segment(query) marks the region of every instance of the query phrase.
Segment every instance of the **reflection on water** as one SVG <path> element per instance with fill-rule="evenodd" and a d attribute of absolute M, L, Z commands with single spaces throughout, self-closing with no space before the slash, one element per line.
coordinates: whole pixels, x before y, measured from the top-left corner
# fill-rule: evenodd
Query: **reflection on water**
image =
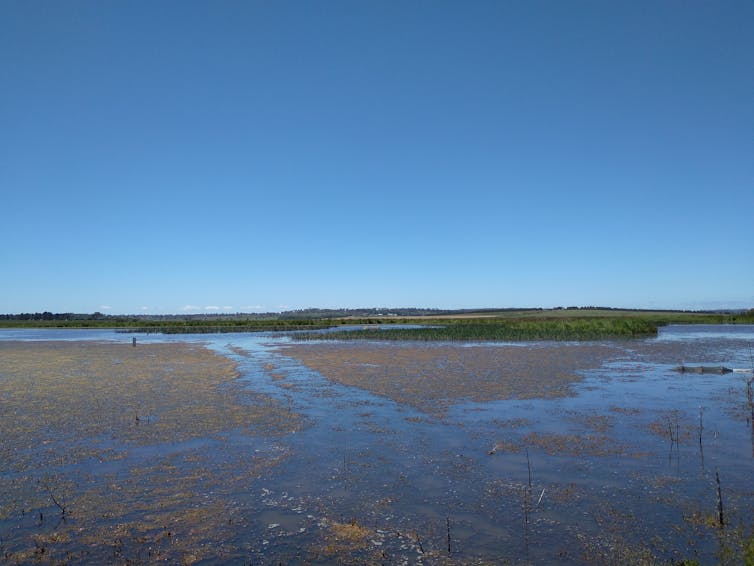
<path fill-rule="evenodd" d="M 201 456 L 185 447 L 187 457 L 172 453 L 169 460 L 138 478 L 159 483 L 161 474 L 191 473 L 191 505 L 207 504 L 204 529 L 196 548 L 160 546 L 172 561 L 276 563 L 471 563 L 480 562 L 592 564 L 698 559 L 702 563 L 717 563 L 726 551 L 734 564 L 752 527 L 754 460 L 754 432 L 747 383 L 752 374 L 681 374 L 672 369 L 681 363 L 750 368 L 754 326 L 673 326 L 661 329 L 658 339 L 581 344 L 456 345 L 348 344 L 349 358 L 335 345 L 327 357 L 314 345 L 312 352 L 287 348 L 291 341 L 273 333 L 185 336 L 137 335 L 138 343 L 196 341 L 235 361 L 245 387 L 303 418 L 304 426 L 261 443 L 229 432 L 202 444 Z M 8 513 L 0 518 L 0 554 L 24 546 L 19 539 L 65 548 L 71 562 L 86 561 L 72 538 L 53 542 L 50 528 Z M 0 331 L 0 340 L 109 340 L 130 348 L 131 337 L 103 331 Z M 573 377 L 565 396 L 522 395 L 525 386 L 549 380 L 560 355 Z M 253 476 L 234 475 L 233 468 L 244 465 L 232 456 L 250 448 L 273 463 L 257 466 Z M 118 560 L 148 561 L 147 546 L 123 532 Z M 506 387 L 495 388 L 495 380 L 517 380 L 516 398 L 500 398 Z M 189 539 L 191 513 L 182 513 L 174 528 Z M 716 473 L 719 478 L 726 525 L 719 526 Z M 227 490 L 201 477 L 227 478 Z M 125 461 L 135 467 L 139 452 L 131 451 Z M 136 506 L 131 513 L 148 516 L 153 510 Z M 431 410 L 426 400 L 442 404 L 442 411 Z M 474 394 L 475 381 L 484 392 Z M 452 380 L 466 379 L 462 388 Z M 12 496 L 8 487 L 0 499 Z M 39 512 L 28 508 L 25 517 Z"/>
<path fill-rule="evenodd" d="M 714 339 L 721 339 L 735 341 L 744 341 L 750 344 L 754 341 L 754 326 L 750 325 L 733 325 L 729 324 L 713 325 L 683 325 L 680 324 L 661 327 L 658 334 L 657 341 L 687 341 L 691 340 L 708 341 Z"/>

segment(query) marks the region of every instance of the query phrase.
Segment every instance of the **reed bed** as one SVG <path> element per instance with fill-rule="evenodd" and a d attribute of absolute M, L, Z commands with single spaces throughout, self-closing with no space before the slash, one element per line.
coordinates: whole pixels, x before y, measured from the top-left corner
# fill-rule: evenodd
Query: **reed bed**
<path fill-rule="evenodd" d="M 627 318 L 595 318 L 589 319 L 504 320 L 442 320 L 433 325 L 419 328 L 389 328 L 381 329 L 365 328 L 348 332 L 328 333 L 308 333 L 294 336 L 298 340 L 390 340 L 413 341 L 533 341 L 537 340 L 580 341 L 621 338 L 625 339 L 657 336 L 659 323 L 645 319 Z"/>

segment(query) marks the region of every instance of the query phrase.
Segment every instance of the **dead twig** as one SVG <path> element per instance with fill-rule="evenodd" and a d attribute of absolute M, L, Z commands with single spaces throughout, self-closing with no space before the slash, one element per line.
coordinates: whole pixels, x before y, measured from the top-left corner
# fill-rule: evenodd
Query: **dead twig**
<path fill-rule="evenodd" d="M 717 468 L 715 471 L 715 477 L 717 488 L 717 505 L 719 526 L 721 529 L 724 528 L 725 523 L 724 518 L 723 504 L 721 492 L 721 484 Z"/>
<path fill-rule="evenodd" d="M 45 489 L 54 505 L 60 509 L 62 517 L 65 518 L 67 509 L 66 510 L 66 506 L 61 503 L 55 496 L 52 490 L 47 482 L 43 482 L 40 480 L 38 480 L 38 484 L 42 485 Z M 40 517 L 44 517 L 43 516 L 40 512 Z"/>

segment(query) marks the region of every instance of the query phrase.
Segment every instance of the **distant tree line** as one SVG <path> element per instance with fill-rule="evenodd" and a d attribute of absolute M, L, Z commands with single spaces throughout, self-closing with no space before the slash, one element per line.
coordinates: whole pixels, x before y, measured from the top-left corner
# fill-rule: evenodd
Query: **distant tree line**
<path fill-rule="evenodd" d="M 459 314 L 475 312 L 484 312 L 503 311 L 507 309 L 456 310 L 404 307 L 402 308 L 353 308 L 333 309 L 311 308 L 278 312 L 256 313 L 216 313 L 153 314 L 109 315 L 98 312 L 92 313 L 59 313 L 45 312 L 10 314 L 0 314 L 0 320 L 29 321 L 121 321 L 190 321 L 194 320 L 205 321 L 258 320 L 268 319 L 299 320 L 339 318 L 406 317 Z"/>
<path fill-rule="evenodd" d="M 90 320 L 98 313 L 90 314 L 56 313 L 46 311 L 45 312 L 10 314 L 0 314 L 0 320 L 41 321 L 62 321 L 85 320 Z"/>
<path fill-rule="evenodd" d="M 272 320 L 296 320 L 300 321 L 351 318 L 367 319 L 406 318 L 428 316 L 475 315 L 503 314 L 513 312 L 531 312 L 552 310 L 581 311 L 644 312 L 648 313 L 659 312 L 652 309 L 633 309 L 591 306 L 559 306 L 552 309 L 534 308 L 492 308 L 470 309 L 437 309 L 412 307 L 390 308 L 353 308 L 333 309 L 311 308 L 278 312 L 256 313 L 207 313 L 110 315 L 99 312 L 89 313 L 54 313 L 49 311 L 30 313 L 0 314 L 0 321 L 35 322 L 67 322 L 71 323 L 97 321 L 100 325 L 108 323 L 137 323 L 145 321 L 166 322 L 216 321 L 222 322 Z M 743 309 L 695 311 L 666 309 L 660 312 L 723 314 L 736 315 L 747 319 L 754 318 L 754 309 Z"/>

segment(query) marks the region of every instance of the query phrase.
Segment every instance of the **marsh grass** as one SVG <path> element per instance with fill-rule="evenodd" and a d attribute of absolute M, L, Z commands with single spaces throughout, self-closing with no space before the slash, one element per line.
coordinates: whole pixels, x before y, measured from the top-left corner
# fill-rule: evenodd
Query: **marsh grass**
<path fill-rule="evenodd" d="M 598 318 L 562 318 L 540 319 L 502 320 L 496 318 L 484 319 L 444 319 L 432 320 L 431 326 L 419 328 L 403 328 L 365 329 L 334 333 L 320 333 L 316 332 L 296 335 L 296 340 L 389 340 L 412 341 L 524 341 L 547 340 L 572 341 L 597 340 L 611 338 L 632 338 L 656 336 L 659 323 L 646 319 L 624 317 L 618 318 Z"/>
<path fill-rule="evenodd" d="M 654 325 L 677 324 L 739 324 L 754 323 L 754 309 L 744 312 L 662 311 L 583 307 L 547 309 L 534 308 L 516 309 L 492 309 L 426 312 L 420 313 L 426 309 L 395 309 L 402 314 L 378 314 L 383 309 L 343 309 L 328 311 L 319 309 L 260 315 L 244 314 L 207 316 L 203 315 L 171 316 L 154 318 L 147 316 L 108 316 L 97 313 L 92 315 L 39 313 L 34 314 L 0 315 L 0 327 L 15 328 L 117 328 L 129 332 L 195 333 L 243 332 L 269 331 L 324 328 L 346 324 L 368 325 L 385 324 L 422 324 L 466 322 L 471 324 L 510 322 L 544 322 L 556 320 L 570 320 L 625 319 L 642 320 Z"/>

